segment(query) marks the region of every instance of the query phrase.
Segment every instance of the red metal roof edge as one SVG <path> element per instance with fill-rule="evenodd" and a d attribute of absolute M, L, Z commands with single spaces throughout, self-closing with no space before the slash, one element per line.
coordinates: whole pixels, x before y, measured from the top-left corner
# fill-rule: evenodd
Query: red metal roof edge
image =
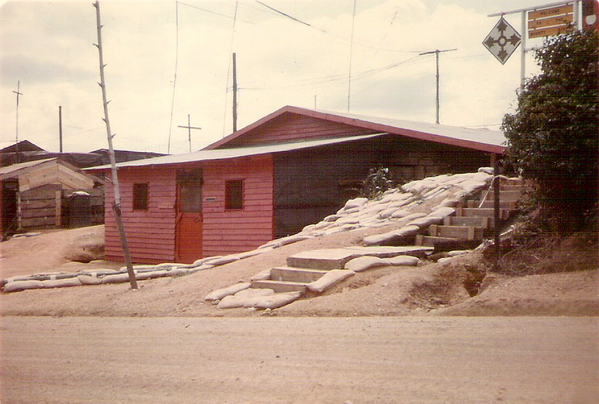
<path fill-rule="evenodd" d="M 407 129 L 405 129 L 361 119 L 347 117 L 325 112 L 318 111 L 292 106 L 285 106 L 238 131 L 204 148 L 203 150 L 213 150 L 236 139 L 259 126 L 283 114 L 288 112 L 338 123 L 350 125 L 387 133 L 400 135 L 416 139 L 451 145 L 497 154 L 502 154 L 506 147 L 445 136 Z"/>

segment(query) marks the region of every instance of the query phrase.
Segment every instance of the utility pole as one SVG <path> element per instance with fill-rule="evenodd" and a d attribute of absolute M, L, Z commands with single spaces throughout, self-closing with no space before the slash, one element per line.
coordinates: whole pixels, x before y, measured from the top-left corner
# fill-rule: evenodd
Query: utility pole
<path fill-rule="evenodd" d="M 114 187 L 114 201 L 112 207 L 115 214 L 116 223 L 118 228 L 131 287 L 134 290 L 138 289 L 136 278 L 133 268 L 124 228 L 122 220 L 121 203 L 120 191 L 114 151 L 112 141 L 113 135 L 111 131 L 108 113 L 108 104 L 106 92 L 106 88 L 104 71 L 105 65 L 103 61 L 103 53 L 101 31 L 102 26 L 100 19 L 100 7 L 99 0 L 92 4 L 96 8 L 97 26 L 97 31 L 98 43 L 94 45 L 99 49 L 100 85 L 102 92 L 104 115 L 103 119 L 106 125 L 107 136 L 109 148 L 109 154 L 111 165 L 112 180 Z"/>
<path fill-rule="evenodd" d="M 16 138 L 15 149 L 16 163 L 19 163 L 19 137 L 18 133 L 19 127 L 19 100 L 21 95 L 23 95 L 20 91 L 20 81 L 18 81 L 18 86 L 17 91 L 13 91 L 16 95 Z"/>
<path fill-rule="evenodd" d="M 237 90 L 238 92 L 237 83 L 236 60 L 236 53 L 233 53 L 232 58 L 233 56 L 233 112 L 233 132 L 237 132 Z"/>
<path fill-rule="evenodd" d="M 199 127 L 192 127 L 190 123 L 190 116 L 188 113 L 188 125 L 186 126 L 177 126 L 180 128 L 186 128 L 188 129 L 189 147 L 189 151 L 191 154 L 192 149 L 191 144 L 191 129 L 201 130 L 203 128 Z"/>
<path fill-rule="evenodd" d="M 59 106 L 59 150 L 61 154 L 63 151 L 63 143 L 62 124 L 62 108 L 63 107 Z"/>
<path fill-rule="evenodd" d="M 439 115 L 440 107 L 440 100 L 439 89 L 440 85 L 439 62 L 439 54 L 443 52 L 455 51 L 458 49 L 447 49 L 445 50 L 438 50 L 421 53 L 420 52 L 420 56 L 435 53 L 436 55 L 436 124 L 440 123 Z"/>

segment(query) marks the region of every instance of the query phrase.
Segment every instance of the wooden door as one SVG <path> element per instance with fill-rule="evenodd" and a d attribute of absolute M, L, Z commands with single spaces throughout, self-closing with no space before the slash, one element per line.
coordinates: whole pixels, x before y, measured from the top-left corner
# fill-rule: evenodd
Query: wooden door
<path fill-rule="evenodd" d="M 176 230 L 177 262 L 192 263 L 203 256 L 203 229 L 202 206 L 202 186 L 200 182 L 183 182 L 178 184 L 177 223 Z"/>

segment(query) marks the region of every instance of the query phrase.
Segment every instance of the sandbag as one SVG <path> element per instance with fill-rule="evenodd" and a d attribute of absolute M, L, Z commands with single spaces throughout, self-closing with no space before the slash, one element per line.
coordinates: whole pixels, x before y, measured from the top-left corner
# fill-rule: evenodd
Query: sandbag
<path fill-rule="evenodd" d="M 54 280 L 50 280 L 42 281 L 42 288 L 57 288 L 68 287 L 81 286 L 82 284 L 78 278 L 77 277 L 74 277 L 70 278 L 60 279 Z"/>
<path fill-rule="evenodd" d="M 216 259 L 207 261 L 207 264 L 208 263 L 215 266 L 219 266 L 234 262 L 240 260 L 239 256 L 235 255 L 231 255 L 223 257 Z"/>
<path fill-rule="evenodd" d="M 241 298 L 255 297 L 262 296 L 266 296 L 271 295 L 275 293 L 273 289 L 265 288 L 249 288 L 241 291 L 237 292 L 234 296 Z"/>
<path fill-rule="evenodd" d="M 218 289 L 209 293 L 204 299 L 208 301 L 213 301 L 220 300 L 229 295 L 233 295 L 241 290 L 248 289 L 252 284 L 245 282 L 243 283 L 238 283 L 225 288 Z"/>
<path fill-rule="evenodd" d="M 155 270 L 157 271 L 138 273 L 136 275 L 136 279 L 139 280 L 144 280 L 167 276 L 167 275 L 169 271 L 165 270 Z"/>
<path fill-rule="evenodd" d="M 119 283 L 129 282 L 129 277 L 128 273 L 124 273 L 122 274 L 108 275 L 103 277 L 102 279 L 102 283 L 104 284 L 108 284 Z"/>
<path fill-rule="evenodd" d="M 37 289 L 42 288 L 42 281 L 32 280 L 26 280 L 24 281 L 16 281 L 7 283 L 4 287 L 3 290 L 4 293 L 9 293 L 14 292 L 31 289 Z"/>
<path fill-rule="evenodd" d="M 385 260 L 377 257 L 367 256 L 363 256 L 361 257 L 355 258 L 347 262 L 344 267 L 347 271 L 348 270 L 355 272 L 360 272 L 375 267 L 388 265 Z"/>
<path fill-rule="evenodd" d="M 301 292 L 289 292 L 287 293 L 276 293 L 272 295 L 265 297 L 254 305 L 255 308 L 262 309 L 275 309 L 281 307 L 290 303 L 296 300 L 301 297 Z"/>
<path fill-rule="evenodd" d="M 390 232 L 397 236 L 403 237 L 406 236 L 410 236 L 415 235 L 419 232 L 420 228 L 418 226 L 414 225 L 406 225 L 397 230 Z"/>
<path fill-rule="evenodd" d="M 87 275 L 78 275 L 77 277 L 83 286 L 84 285 L 97 285 L 102 283 L 102 279 L 95 277 Z"/>
<path fill-rule="evenodd" d="M 417 266 L 420 261 L 420 259 L 413 256 L 401 255 L 395 257 L 389 258 L 385 260 L 389 265 L 398 266 Z"/>
<path fill-rule="evenodd" d="M 271 274 L 271 270 L 269 269 L 265 269 L 267 270 L 264 270 L 251 277 L 250 280 L 254 281 L 255 280 L 266 280 L 270 279 Z"/>
<path fill-rule="evenodd" d="M 333 286 L 347 278 L 354 275 L 356 273 L 351 270 L 343 270 L 337 269 L 328 271 L 327 273 L 317 280 L 312 282 L 307 285 L 308 290 L 313 291 L 311 292 L 321 293 L 328 288 Z"/>
<path fill-rule="evenodd" d="M 427 216 L 431 216 L 444 218 L 452 215 L 455 213 L 455 209 L 452 207 L 446 206 L 448 207 L 440 207 L 436 209 Z"/>
<path fill-rule="evenodd" d="M 443 222 L 443 218 L 441 217 L 431 216 L 427 216 L 422 218 L 416 219 L 412 221 L 407 225 L 410 226 L 417 226 L 421 229 L 426 228 L 431 225 L 434 224 L 438 224 Z"/>
<path fill-rule="evenodd" d="M 239 308 L 244 306 L 244 302 L 245 302 L 244 298 L 237 297 L 232 295 L 228 295 L 228 296 L 223 297 L 223 299 L 218 302 L 217 307 L 217 308 L 222 309 Z"/>

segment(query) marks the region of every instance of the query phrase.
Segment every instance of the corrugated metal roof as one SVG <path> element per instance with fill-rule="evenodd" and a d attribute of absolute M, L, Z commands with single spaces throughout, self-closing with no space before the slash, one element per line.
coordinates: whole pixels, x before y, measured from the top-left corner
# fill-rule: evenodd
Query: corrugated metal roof
<path fill-rule="evenodd" d="M 309 109 L 291 106 L 285 106 L 238 131 L 208 146 L 203 150 L 211 150 L 223 148 L 227 148 L 229 143 L 233 142 L 237 139 L 249 135 L 255 130 L 285 114 L 295 114 L 322 120 L 363 128 L 378 133 L 384 132 L 416 139 L 472 149 L 490 153 L 502 153 L 507 141 L 502 131 L 483 129 L 476 129 L 395 119 L 321 110 Z"/>
<path fill-rule="evenodd" d="M 420 122 L 405 120 L 400 120 L 389 118 L 373 117 L 363 115 L 315 110 L 317 112 L 325 113 L 356 120 L 369 122 L 392 127 L 399 129 L 409 130 L 472 142 L 488 144 L 498 146 L 505 146 L 507 141 L 506 137 L 502 131 L 483 128 L 476 129 L 438 124 Z"/>
<path fill-rule="evenodd" d="M 9 166 L 1 167 L 0 170 L 0 180 L 2 180 L 14 177 L 18 175 L 18 171 L 28 168 L 43 164 L 53 160 L 58 160 L 55 158 L 48 158 L 50 159 L 35 160 L 21 163 L 13 164 Z"/>
<path fill-rule="evenodd" d="M 171 155 L 141 160 L 126 162 L 117 164 L 117 167 L 139 167 L 157 165 L 182 164 L 185 163 L 218 160 L 251 156 L 284 152 L 317 147 L 361 140 L 388 135 L 387 133 L 369 134 L 367 135 L 343 137 L 297 142 L 293 142 L 261 146 L 245 147 L 226 149 L 202 150 L 191 153 L 176 155 Z M 111 165 L 104 165 L 102 166 L 93 167 L 82 169 L 89 170 L 110 169 Z"/>

